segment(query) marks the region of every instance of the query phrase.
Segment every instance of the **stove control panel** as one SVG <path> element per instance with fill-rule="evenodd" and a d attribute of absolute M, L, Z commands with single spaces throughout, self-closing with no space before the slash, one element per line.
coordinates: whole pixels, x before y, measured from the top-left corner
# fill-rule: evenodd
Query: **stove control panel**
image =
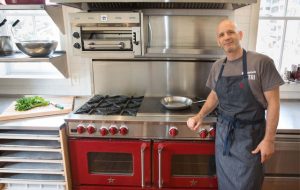
<path fill-rule="evenodd" d="M 67 122 L 68 134 L 69 137 L 83 137 L 112 138 L 126 138 L 149 139 L 177 139 L 188 140 L 192 139 L 197 140 L 213 140 L 216 134 L 214 124 L 209 124 L 203 125 L 196 131 L 192 131 L 187 127 L 185 122 L 154 122 L 132 121 L 115 122 L 99 121 L 88 122 L 84 121 Z"/>

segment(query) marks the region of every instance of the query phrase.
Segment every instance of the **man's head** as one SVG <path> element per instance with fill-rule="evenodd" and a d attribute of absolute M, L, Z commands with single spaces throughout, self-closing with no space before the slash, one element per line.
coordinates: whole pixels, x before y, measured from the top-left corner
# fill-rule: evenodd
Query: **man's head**
<path fill-rule="evenodd" d="M 225 52 L 226 53 L 233 53 L 237 52 L 241 49 L 241 45 L 240 42 L 242 39 L 243 35 L 242 31 L 239 31 L 236 24 L 233 22 L 229 20 L 224 20 L 220 22 L 217 28 L 217 40 L 218 44 Z"/>

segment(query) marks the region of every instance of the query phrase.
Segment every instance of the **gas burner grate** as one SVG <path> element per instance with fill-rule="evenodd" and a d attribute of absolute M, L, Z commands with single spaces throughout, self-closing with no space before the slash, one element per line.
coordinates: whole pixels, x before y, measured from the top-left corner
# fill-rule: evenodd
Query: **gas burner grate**
<path fill-rule="evenodd" d="M 110 96 L 96 95 L 93 97 L 86 103 L 75 112 L 75 114 L 80 114 L 101 115 L 121 115 L 136 116 L 138 110 L 142 103 L 144 97 L 143 96 L 135 97 L 121 96 L 123 95 L 114 96 Z"/>
<path fill-rule="evenodd" d="M 125 109 L 123 109 L 121 113 L 120 114 L 120 115 L 131 116 L 136 116 L 137 112 L 137 109 L 132 108 L 134 109 L 127 108 Z"/>
<path fill-rule="evenodd" d="M 110 102 L 117 104 L 126 103 L 130 97 L 124 96 L 114 96 L 110 97 L 109 96 L 106 100 L 105 98 L 105 101 Z"/>
<path fill-rule="evenodd" d="M 102 99 L 106 98 L 104 96 L 100 95 L 96 95 L 90 99 L 87 103 L 90 104 L 99 103 Z"/>
<path fill-rule="evenodd" d="M 75 113 L 76 114 L 87 114 L 93 109 L 92 105 L 91 105 L 87 103 L 85 104 L 78 109 Z"/>
<path fill-rule="evenodd" d="M 106 107 L 104 108 L 95 108 L 93 113 L 91 114 L 98 115 L 119 115 L 122 109 L 120 108 L 122 107 Z"/>

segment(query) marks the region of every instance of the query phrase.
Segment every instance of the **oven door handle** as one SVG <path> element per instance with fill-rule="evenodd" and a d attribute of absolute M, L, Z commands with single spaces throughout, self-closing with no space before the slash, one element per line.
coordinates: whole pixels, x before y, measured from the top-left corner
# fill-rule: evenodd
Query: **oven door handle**
<path fill-rule="evenodd" d="M 141 185 L 143 189 L 145 186 L 145 170 L 144 172 L 145 168 L 144 170 L 145 166 L 145 149 L 147 148 L 147 144 L 145 143 L 143 143 L 141 147 Z"/>
<path fill-rule="evenodd" d="M 125 44 L 123 43 L 125 42 L 121 42 L 118 44 L 98 44 L 92 43 L 88 44 L 88 48 L 93 49 L 124 49 Z"/>
<path fill-rule="evenodd" d="M 162 154 L 163 148 L 164 148 L 162 144 L 159 144 L 158 147 L 158 187 L 161 188 L 162 188 L 162 180 L 163 182 L 162 177 Z"/>

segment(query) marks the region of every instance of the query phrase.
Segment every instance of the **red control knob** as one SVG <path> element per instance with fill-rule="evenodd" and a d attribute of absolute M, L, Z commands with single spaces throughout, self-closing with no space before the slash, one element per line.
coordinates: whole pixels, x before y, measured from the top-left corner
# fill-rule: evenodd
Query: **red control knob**
<path fill-rule="evenodd" d="M 202 138 L 206 138 L 208 134 L 207 130 L 205 129 L 201 129 L 199 133 L 199 136 Z"/>
<path fill-rule="evenodd" d="M 105 127 L 101 127 L 100 129 L 100 133 L 102 136 L 106 136 L 108 133 L 108 129 Z"/>
<path fill-rule="evenodd" d="M 175 127 L 171 127 L 169 130 L 169 135 L 173 137 L 175 137 L 178 133 L 178 129 Z"/>
<path fill-rule="evenodd" d="M 112 136 L 113 135 L 117 134 L 118 130 L 117 126 L 115 125 L 111 125 L 109 128 L 109 132 Z"/>
<path fill-rule="evenodd" d="M 128 134 L 128 130 L 127 126 L 123 125 L 120 127 L 120 129 L 119 133 L 122 135 L 124 135 Z"/>
<path fill-rule="evenodd" d="M 90 125 L 87 127 L 87 131 L 89 134 L 93 134 L 96 130 L 96 128 L 92 125 Z"/>
<path fill-rule="evenodd" d="M 216 135 L 216 131 L 214 127 L 211 127 L 208 132 L 210 137 L 215 137 Z"/>
<path fill-rule="evenodd" d="M 84 133 L 86 128 L 85 129 L 84 125 L 80 124 L 77 126 L 77 133 L 80 134 Z"/>

